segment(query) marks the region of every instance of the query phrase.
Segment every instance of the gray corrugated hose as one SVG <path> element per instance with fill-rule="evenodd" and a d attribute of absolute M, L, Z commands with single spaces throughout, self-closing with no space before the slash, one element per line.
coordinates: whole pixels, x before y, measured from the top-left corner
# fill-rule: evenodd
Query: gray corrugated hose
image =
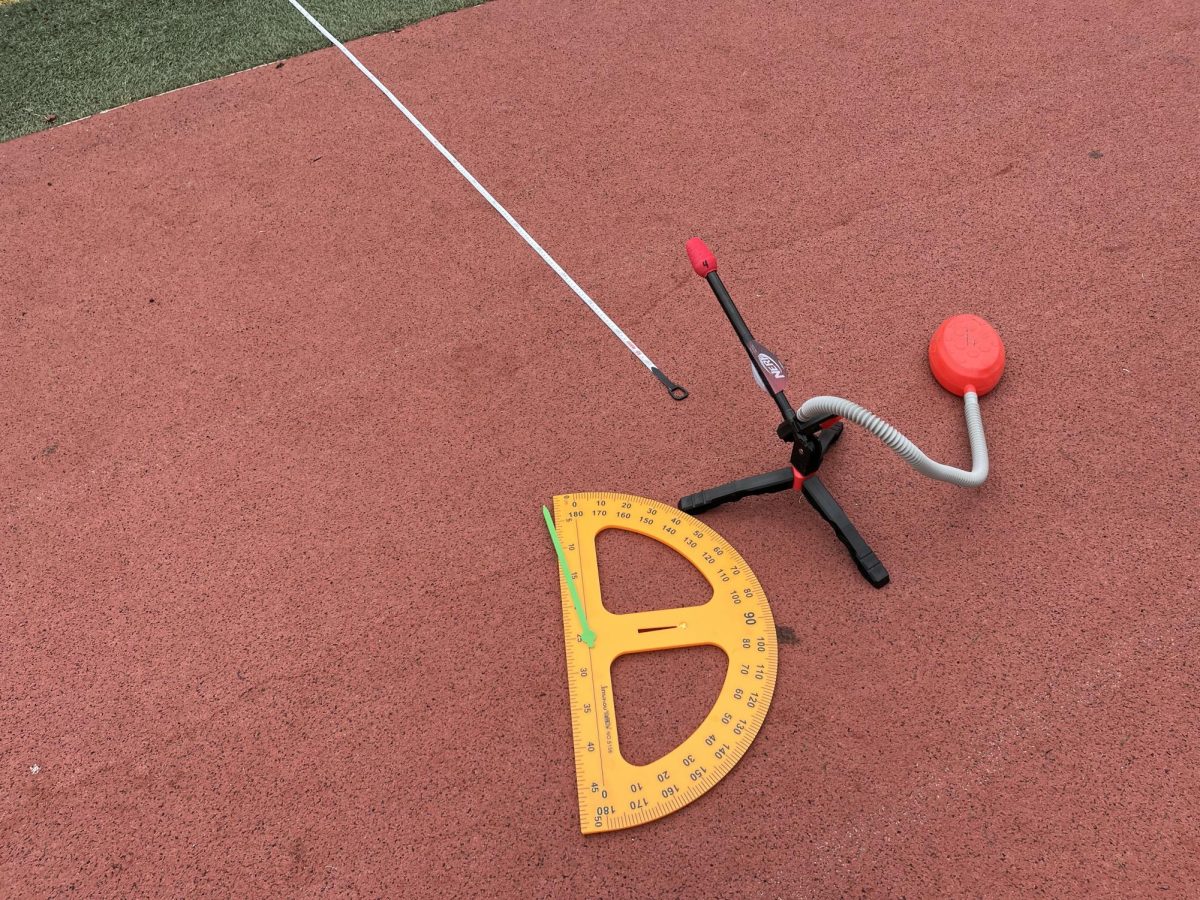
<path fill-rule="evenodd" d="M 861 426 L 881 440 L 919 472 L 934 479 L 965 487 L 979 487 L 986 480 L 989 469 L 988 455 L 977 395 L 973 391 L 964 394 L 965 414 L 972 458 L 972 469 L 967 471 L 942 464 L 931 459 L 894 427 L 864 407 L 843 398 L 828 396 L 820 396 L 809 399 L 800 407 L 799 414 L 802 419 L 824 418 L 836 415 Z"/>

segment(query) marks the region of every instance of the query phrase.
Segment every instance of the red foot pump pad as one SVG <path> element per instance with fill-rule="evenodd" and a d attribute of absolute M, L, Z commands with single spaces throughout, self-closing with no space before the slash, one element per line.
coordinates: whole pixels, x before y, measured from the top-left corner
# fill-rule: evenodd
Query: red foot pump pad
<path fill-rule="evenodd" d="M 936 329 L 929 346 L 930 367 L 937 381 L 947 390 L 962 397 L 969 390 L 981 397 L 994 388 L 1002 376 L 1005 362 L 1004 345 L 998 333 L 986 320 L 972 314 L 963 314 L 948 318 Z"/>

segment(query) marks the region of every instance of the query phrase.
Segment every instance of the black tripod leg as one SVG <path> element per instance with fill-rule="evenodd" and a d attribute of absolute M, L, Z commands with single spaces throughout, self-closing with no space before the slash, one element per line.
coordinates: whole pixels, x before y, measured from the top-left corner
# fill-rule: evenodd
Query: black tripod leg
<path fill-rule="evenodd" d="M 876 588 L 881 588 L 889 583 L 890 577 L 886 569 L 854 527 L 838 503 L 816 476 L 808 476 L 803 483 L 802 490 L 807 500 L 832 527 L 838 538 L 849 551 L 860 573 Z"/>
<path fill-rule="evenodd" d="M 725 503 L 732 502 L 753 495 L 777 492 L 792 489 L 794 485 L 794 473 L 791 466 L 771 472 L 734 481 L 709 490 L 699 492 L 682 498 L 677 506 L 685 513 L 700 513 Z"/>

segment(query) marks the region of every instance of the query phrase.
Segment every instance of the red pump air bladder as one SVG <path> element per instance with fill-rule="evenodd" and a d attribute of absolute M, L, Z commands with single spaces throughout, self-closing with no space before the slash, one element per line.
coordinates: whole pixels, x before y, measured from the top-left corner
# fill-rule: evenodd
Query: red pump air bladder
<path fill-rule="evenodd" d="M 991 391 L 999 381 L 1003 373 L 1005 362 L 1005 349 L 999 333 L 985 320 L 970 313 L 951 317 L 942 322 L 932 337 L 929 347 L 929 360 L 931 369 L 938 382 L 947 390 L 961 397 L 971 390 L 981 397 Z"/>

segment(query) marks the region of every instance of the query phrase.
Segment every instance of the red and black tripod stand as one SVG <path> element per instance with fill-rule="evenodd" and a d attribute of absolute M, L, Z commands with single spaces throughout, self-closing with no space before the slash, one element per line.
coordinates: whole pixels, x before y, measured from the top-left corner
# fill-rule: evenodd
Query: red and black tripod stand
<path fill-rule="evenodd" d="M 790 466 L 734 481 L 684 497 L 679 501 L 679 509 L 690 514 L 702 513 L 724 503 L 736 501 L 748 496 L 791 490 L 800 490 L 808 502 L 832 528 L 840 541 L 846 547 L 859 571 L 872 586 L 880 589 L 890 581 L 888 571 L 855 528 L 843 510 L 816 474 L 825 456 L 841 436 L 844 426 L 838 417 L 808 420 L 799 417 L 785 395 L 787 380 L 786 371 L 777 357 L 754 339 L 718 274 L 716 259 L 701 239 L 693 238 L 685 246 L 693 269 L 707 281 L 744 348 L 760 383 L 775 402 L 782 417 L 777 433 L 780 439 L 791 444 Z"/>

